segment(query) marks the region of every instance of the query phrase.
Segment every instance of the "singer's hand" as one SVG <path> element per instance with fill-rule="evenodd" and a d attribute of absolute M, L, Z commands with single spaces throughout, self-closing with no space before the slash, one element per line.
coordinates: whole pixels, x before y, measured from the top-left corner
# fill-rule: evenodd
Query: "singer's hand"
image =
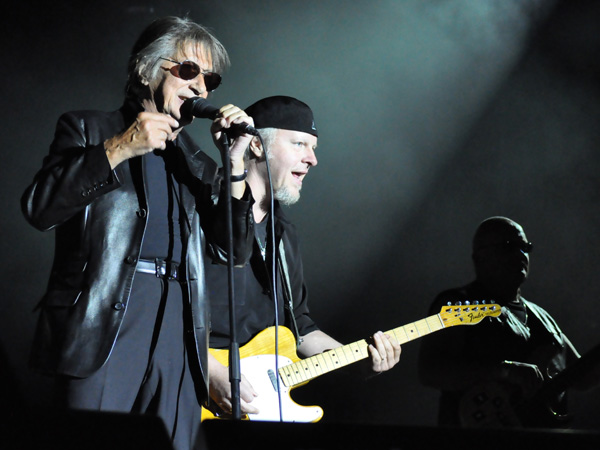
<path fill-rule="evenodd" d="M 148 153 L 156 149 L 165 149 L 167 140 L 173 140 L 177 134 L 173 132 L 179 127 L 178 121 L 168 115 L 154 112 L 141 112 L 126 131 L 105 141 L 104 145 L 108 159 L 112 169 L 125 160 Z"/>
<path fill-rule="evenodd" d="M 216 146 L 223 152 L 220 141 L 222 131 L 230 128 L 232 123 L 245 123 L 253 126 L 253 120 L 241 109 L 233 105 L 229 104 L 220 108 L 218 117 L 212 122 L 211 131 Z M 232 175 L 240 175 L 244 169 L 244 154 L 252 139 L 252 135 L 243 134 L 234 138 L 230 145 L 230 160 L 232 164 Z"/>

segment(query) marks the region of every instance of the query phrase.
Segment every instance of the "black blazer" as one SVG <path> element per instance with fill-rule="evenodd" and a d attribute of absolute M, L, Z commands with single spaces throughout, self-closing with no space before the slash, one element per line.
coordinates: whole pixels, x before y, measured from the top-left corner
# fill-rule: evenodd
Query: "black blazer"
<path fill-rule="evenodd" d="M 105 140 L 125 130 L 137 115 L 136 108 L 125 106 L 114 112 L 85 111 L 66 113 L 59 119 L 54 140 L 40 170 L 22 196 L 22 208 L 27 221 L 40 230 L 55 230 L 55 256 L 47 290 L 39 305 L 40 313 L 31 356 L 31 366 L 46 373 L 86 377 L 100 368 L 109 357 L 125 314 L 146 224 L 147 203 L 141 157 L 132 158 L 111 170 L 103 146 Z M 225 263 L 225 209 L 218 195 L 222 195 L 216 163 L 199 149 L 183 130 L 177 138 L 177 173 L 181 177 L 179 193 L 191 227 L 181 238 L 186 257 L 182 264 L 186 274 L 189 305 L 199 364 L 208 387 L 207 355 L 209 326 L 209 308 L 204 286 L 203 249 L 205 238 L 215 258 Z M 245 198 L 232 201 L 234 240 L 234 264 L 239 265 L 248 262 L 254 236 L 250 194 L 248 188 Z"/>

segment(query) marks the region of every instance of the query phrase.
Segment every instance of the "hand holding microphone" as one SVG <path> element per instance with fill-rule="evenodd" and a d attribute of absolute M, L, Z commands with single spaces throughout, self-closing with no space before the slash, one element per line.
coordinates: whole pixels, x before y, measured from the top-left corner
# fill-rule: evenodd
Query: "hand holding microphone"
<path fill-rule="evenodd" d="M 221 117 L 227 119 L 234 120 L 239 117 L 247 117 L 247 115 L 240 109 L 232 105 L 227 105 L 219 109 L 207 102 L 207 100 L 201 97 L 194 97 L 185 101 L 181 109 L 181 113 L 182 117 L 194 117 L 214 120 Z M 230 122 L 226 132 L 235 133 L 238 135 L 245 134 L 259 136 L 258 131 L 252 126 L 244 122 L 238 122 L 236 123 Z M 243 114 L 237 114 L 240 110 Z"/>
<path fill-rule="evenodd" d="M 223 157 L 225 147 L 229 148 L 229 158 L 231 165 L 231 176 L 236 178 L 236 182 L 245 180 L 245 169 L 244 156 L 247 149 L 253 136 L 259 136 L 258 132 L 252 125 L 252 120 L 243 110 L 236 106 L 230 104 L 220 108 L 216 108 L 201 97 L 195 97 L 186 100 L 180 109 L 182 121 L 191 120 L 192 117 L 205 118 L 213 120 L 211 131 L 215 144 L 219 149 Z M 221 140 L 223 137 L 223 132 L 231 140 L 231 144 L 225 145 Z M 244 184 L 235 182 L 235 186 Z M 235 192 L 234 197 L 240 198 Z"/>

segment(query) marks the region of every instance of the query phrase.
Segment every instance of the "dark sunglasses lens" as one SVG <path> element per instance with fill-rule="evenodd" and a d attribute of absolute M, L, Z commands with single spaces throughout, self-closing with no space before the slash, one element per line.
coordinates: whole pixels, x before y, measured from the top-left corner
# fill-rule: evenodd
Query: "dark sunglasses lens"
<path fill-rule="evenodd" d="M 219 74 L 211 72 L 206 72 L 208 73 L 204 73 L 204 80 L 207 91 L 210 92 L 214 91 L 221 83 L 221 77 Z"/>
<path fill-rule="evenodd" d="M 196 77 L 200 74 L 200 67 L 195 63 L 190 61 L 186 61 L 175 67 L 179 67 L 178 74 L 181 79 L 186 80 L 190 80 Z"/>
<path fill-rule="evenodd" d="M 505 248 L 511 250 L 519 250 L 525 253 L 529 253 L 531 252 L 533 248 L 533 244 L 531 242 L 511 241 L 507 241 L 503 244 Z"/>

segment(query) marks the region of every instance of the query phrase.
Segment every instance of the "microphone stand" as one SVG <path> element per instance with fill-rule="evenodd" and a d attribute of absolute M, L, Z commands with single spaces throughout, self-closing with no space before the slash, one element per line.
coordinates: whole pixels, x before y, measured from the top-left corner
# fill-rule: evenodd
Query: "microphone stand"
<path fill-rule="evenodd" d="M 240 366 L 239 345 L 237 340 L 234 294 L 233 259 L 233 236 L 232 213 L 231 188 L 231 163 L 229 159 L 229 144 L 228 137 L 223 129 L 220 138 L 223 150 L 222 155 L 225 189 L 227 228 L 227 253 L 228 281 L 230 336 L 229 363 L 229 375 L 231 387 L 232 415 L 234 420 L 241 420 L 240 392 L 241 374 Z"/>

